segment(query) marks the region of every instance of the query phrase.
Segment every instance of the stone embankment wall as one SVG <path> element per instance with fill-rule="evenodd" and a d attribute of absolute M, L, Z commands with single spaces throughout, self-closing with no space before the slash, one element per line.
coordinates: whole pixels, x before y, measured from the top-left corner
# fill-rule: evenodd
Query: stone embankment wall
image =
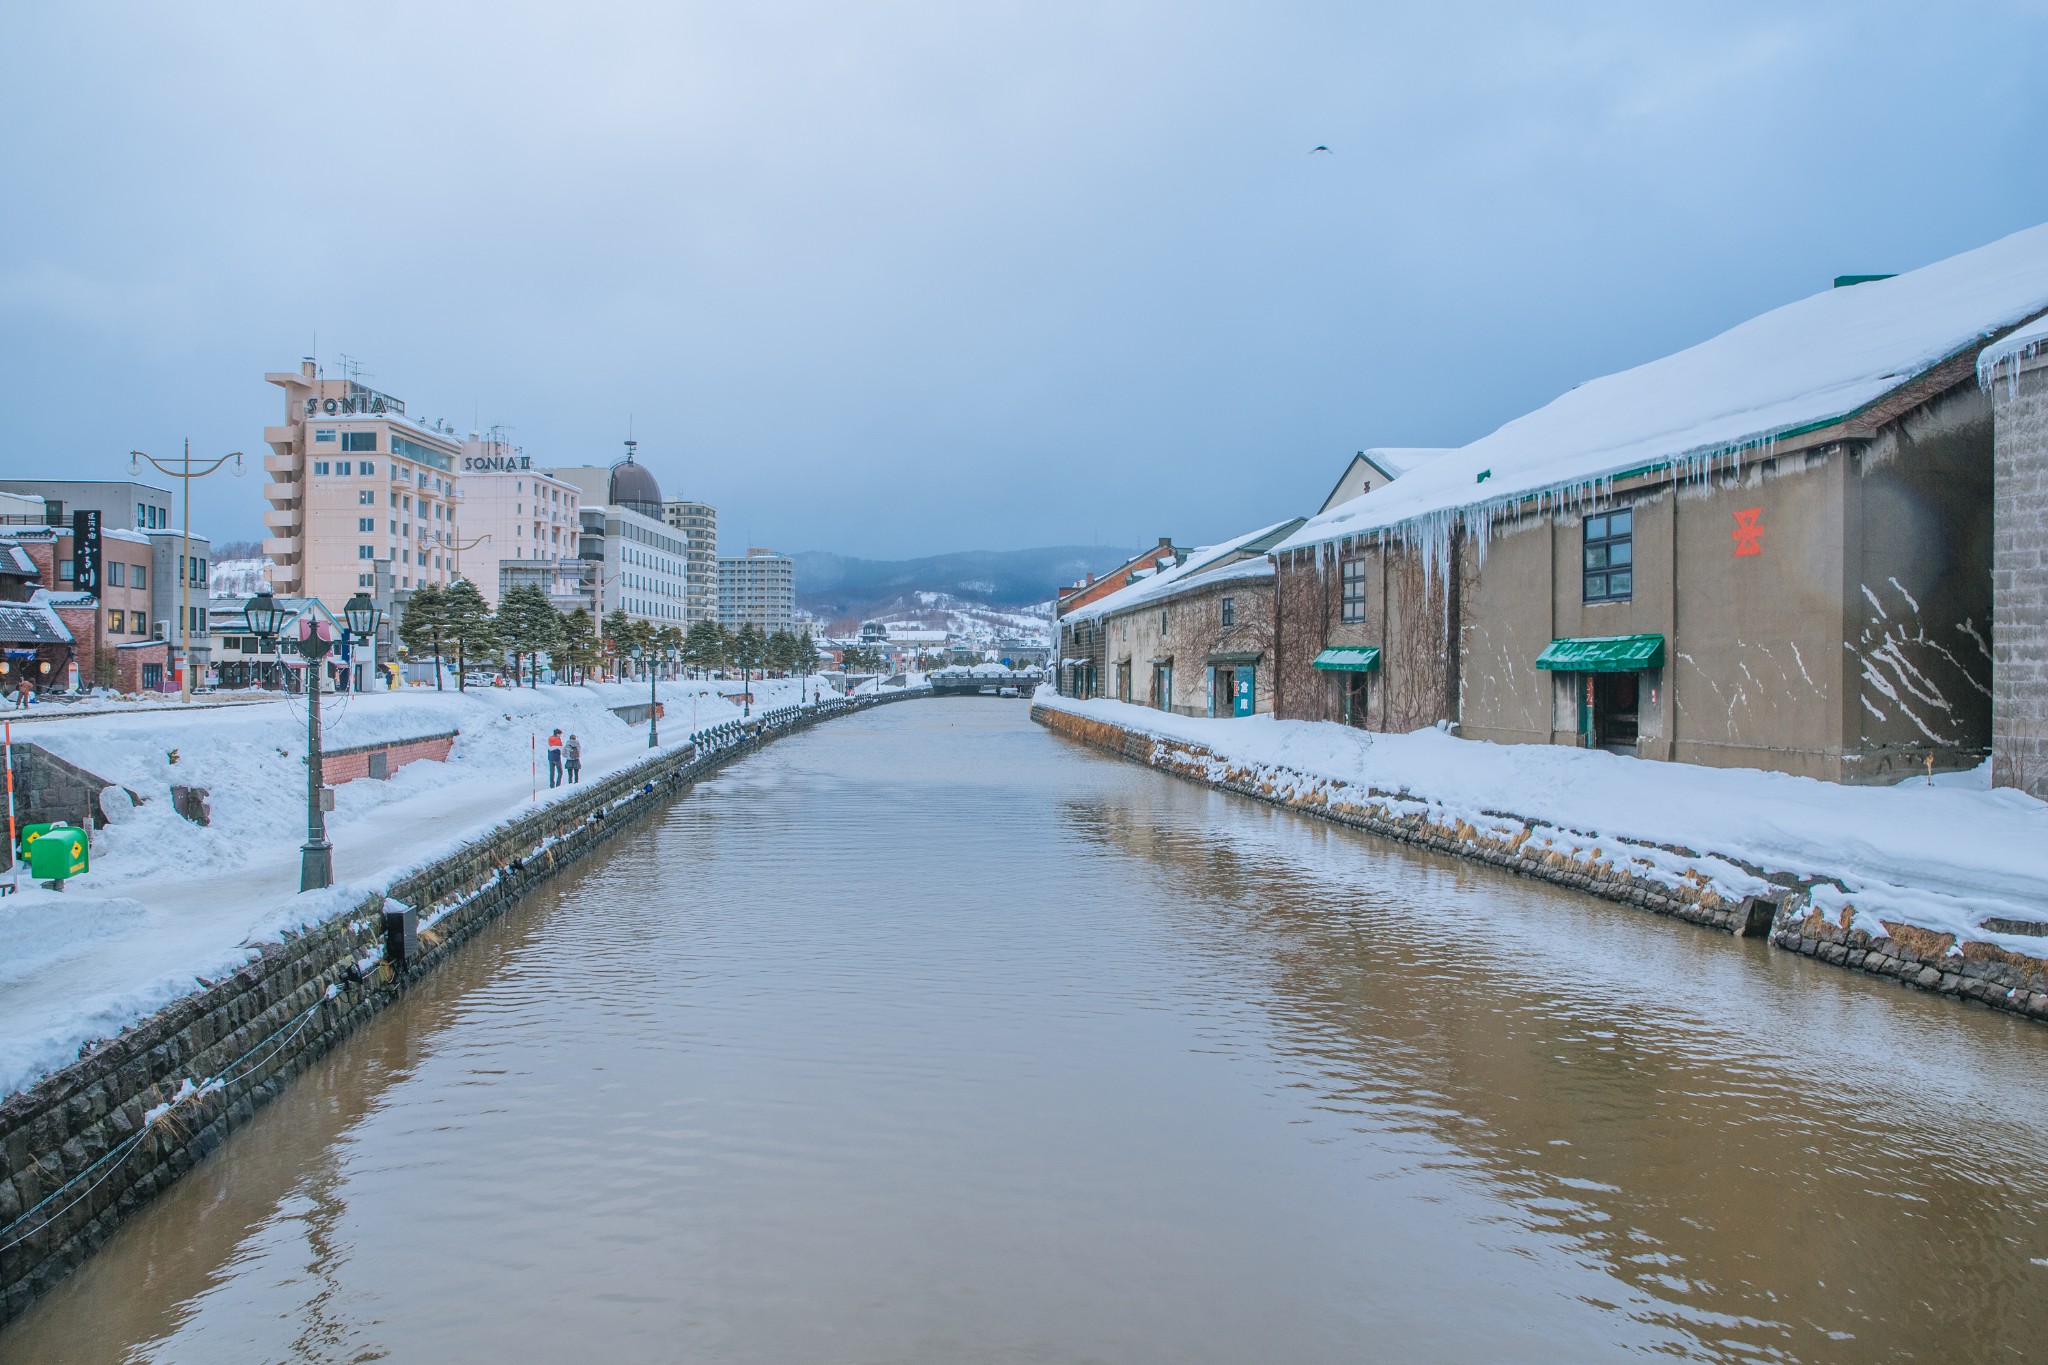
<path fill-rule="evenodd" d="M 2048 1020 L 2048 962 L 1982 942 L 1957 943 L 1953 935 L 1887 922 L 1885 936 L 1845 926 L 1810 904 L 1811 882 L 1744 869 L 1780 887 L 1776 895 L 1732 900 L 1722 896 L 1702 877 L 1657 878 L 1631 870 L 1628 841 L 1612 840 L 1614 856 L 1573 856 L 1550 847 L 1542 823 L 1506 816 L 1486 831 L 1460 820 L 1432 820 L 1413 795 L 1337 787 L 1300 775 L 1238 765 L 1200 745 L 1164 738 L 1098 719 L 1033 705 L 1032 718 L 1056 733 L 1136 763 L 1402 842 L 1461 857 L 1740 936 L 1766 936 L 1776 948 L 2038 1020 Z"/>
<path fill-rule="evenodd" d="M 120 1223 L 201 1160 L 320 1054 L 377 1011 L 540 881 L 581 859 L 692 781 L 779 736 L 838 714 L 904 698 L 884 695 L 733 729 L 715 746 L 660 755 L 510 822 L 340 915 L 262 948 L 257 959 L 97 1046 L 74 1064 L 0 1103 L 0 1324 L 88 1256 Z"/>

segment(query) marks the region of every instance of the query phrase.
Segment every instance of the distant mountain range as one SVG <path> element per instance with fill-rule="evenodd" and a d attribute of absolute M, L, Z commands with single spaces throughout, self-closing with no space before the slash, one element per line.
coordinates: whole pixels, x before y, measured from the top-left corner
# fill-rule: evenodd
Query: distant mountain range
<path fill-rule="evenodd" d="M 1009 551 L 966 551 L 905 560 L 870 560 L 817 551 L 794 553 L 798 605 L 828 621 L 880 616 L 892 608 L 921 603 L 918 594 L 942 594 L 955 601 L 997 608 L 1019 608 L 1049 601 L 1057 587 L 1118 566 L 1137 552 L 1119 548 L 1063 546 Z"/>

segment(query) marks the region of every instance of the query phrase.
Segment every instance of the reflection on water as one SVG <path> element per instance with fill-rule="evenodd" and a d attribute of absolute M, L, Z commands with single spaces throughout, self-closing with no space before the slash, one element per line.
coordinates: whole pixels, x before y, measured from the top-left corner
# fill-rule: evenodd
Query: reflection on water
<path fill-rule="evenodd" d="M 1018 703 L 968 699 L 883 709 L 785 742 L 698 789 L 595 866 L 548 889 L 326 1060 L 0 1339 L 0 1360 L 1577 1361 L 1656 1353 L 1706 1360 L 2036 1359 L 2048 1315 L 2048 1115 L 2041 1030 L 1633 912 L 1399 848 L 1102 759 L 1030 728 Z"/>

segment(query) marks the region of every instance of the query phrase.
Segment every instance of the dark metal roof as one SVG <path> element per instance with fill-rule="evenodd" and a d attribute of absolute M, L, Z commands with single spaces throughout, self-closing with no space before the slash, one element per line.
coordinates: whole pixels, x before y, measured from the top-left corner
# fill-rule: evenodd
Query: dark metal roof
<path fill-rule="evenodd" d="M 39 603 L 0 603 L 0 643 L 21 646 L 69 643 L 72 637 L 53 610 Z"/>
<path fill-rule="evenodd" d="M 657 480 L 647 468 L 629 459 L 611 468 L 608 499 L 611 504 L 623 506 L 656 520 L 661 520 L 663 515 L 662 496 Z"/>

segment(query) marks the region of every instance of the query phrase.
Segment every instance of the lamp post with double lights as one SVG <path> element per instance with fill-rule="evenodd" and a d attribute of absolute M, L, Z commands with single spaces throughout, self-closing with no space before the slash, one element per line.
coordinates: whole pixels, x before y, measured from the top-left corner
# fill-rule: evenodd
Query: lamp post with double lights
<path fill-rule="evenodd" d="M 242 453 L 238 451 L 210 460 L 194 461 L 190 454 L 190 442 L 186 439 L 181 460 L 175 464 L 161 460 L 139 451 L 131 451 L 131 472 L 139 472 L 141 463 L 145 461 L 158 471 L 182 480 L 183 521 L 180 576 L 183 580 L 181 609 L 182 617 L 178 638 L 182 640 L 180 697 L 183 702 L 191 702 L 193 683 L 191 638 L 193 629 L 190 599 L 194 567 L 190 551 L 190 500 L 191 480 L 215 473 L 232 459 L 238 478 L 244 471 Z"/>
<path fill-rule="evenodd" d="M 307 840 L 302 847 L 301 892 L 326 888 L 333 884 L 332 847 L 327 838 L 324 819 L 330 797 L 324 783 L 320 711 L 320 695 L 323 688 L 324 660 L 337 639 L 332 623 L 318 616 L 309 605 L 300 615 L 294 645 L 306 661 L 306 695 L 308 707 L 308 795 Z M 249 632 L 264 640 L 275 640 L 282 632 L 288 612 L 277 605 L 273 594 L 266 590 L 245 604 L 244 615 Z M 359 591 L 344 608 L 344 631 L 359 640 L 373 637 L 381 616 L 370 596 Z"/>

